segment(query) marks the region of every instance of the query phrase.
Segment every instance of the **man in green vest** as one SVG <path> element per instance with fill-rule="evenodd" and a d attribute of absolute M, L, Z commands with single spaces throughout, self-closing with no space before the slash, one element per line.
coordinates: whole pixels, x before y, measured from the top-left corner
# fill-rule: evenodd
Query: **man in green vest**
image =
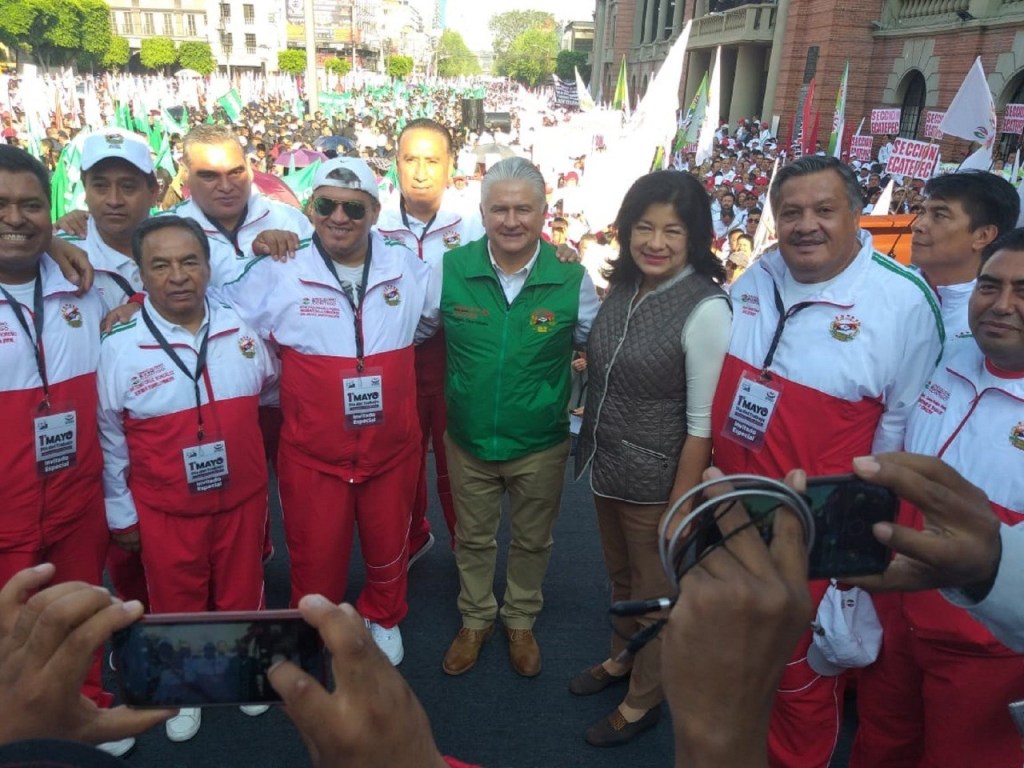
<path fill-rule="evenodd" d="M 461 587 L 458 602 L 463 624 L 443 660 L 445 673 L 462 675 L 476 663 L 482 644 L 492 635 L 499 610 L 493 587 L 502 499 L 506 491 L 509 498 L 511 538 L 508 555 L 507 584 L 500 614 L 508 639 L 511 664 L 518 674 L 532 678 L 541 671 L 541 657 L 532 629 L 543 602 L 541 587 L 551 552 L 553 525 L 559 509 L 569 448 L 568 415 L 572 350 L 584 345 L 599 304 L 594 286 L 581 264 L 559 262 L 554 246 L 540 239 L 546 212 L 544 179 L 534 166 L 522 158 L 508 158 L 494 165 L 482 181 L 481 210 L 486 236 L 444 255 L 441 307 L 447 342 L 446 398 L 449 416 L 445 438 L 456 514 L 455 553 Z"/>

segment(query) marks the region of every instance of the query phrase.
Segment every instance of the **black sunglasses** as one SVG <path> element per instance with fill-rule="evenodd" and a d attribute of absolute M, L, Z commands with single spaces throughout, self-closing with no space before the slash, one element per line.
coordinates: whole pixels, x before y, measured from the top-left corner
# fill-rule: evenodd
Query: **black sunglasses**
<path fill-rule="evenodd" d="M 368 209 L 364 203 L 356 201 L 338 201 L 323 197 L 318 197 L 313 200 L 313 207 L 317 214 L 324 217 L 327 217 L 333 214 L 339 205 L 347 217 L 353 221 L 357 221 L 363 219 Z"/>

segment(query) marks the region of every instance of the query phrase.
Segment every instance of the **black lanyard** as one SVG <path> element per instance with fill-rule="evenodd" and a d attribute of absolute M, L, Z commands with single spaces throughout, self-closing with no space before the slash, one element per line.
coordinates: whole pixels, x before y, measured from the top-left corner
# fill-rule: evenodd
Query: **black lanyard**
<path fill-rule="evenodd" d="M 109 278 L 113 280 L 130 300 L 137 292 L 128 280 L 118 273 L 114 272 L 104 272 Z"/>
<path fill-rule="evenodd" d="M 351 284 L 342 281 L 338 275 L 333 260 L 325 251 L 318 235 L 314 234 L 312 239 L 317 251 L 334 277 L 353 310 L 357 365 L 357 371 L 363 371 L 364 345 L 364 340 L 362 320 L 363 307 L 372 255 L 372 238 L 368 237 L 367 248 L 363 264 L 362 282 L 357 289 L 357 297 L 353 293 Z"/>
<path fill-rule="evenodd" d="M 201 441 L 204 437 L 204 431 L 199 383 L 205 370 L 210 327 L 209 312 L 207 307 L 207 328 L 200 345 L 197 357 L 195 373 L 190 371 L 160 331 L 153 322 L 144 306 L 142 312 L 145 324 L 162 349 L 181 371 L 193 382 L 197 417 L 197 439 Z"/>
<path fill-rule="evenodd" d="M 42 280 L 40 272 L 37 268 L 33 299 L 33 325 L 35 333 L 34 340 L 20 303 L 4 288 L 0 285 L 0 291 L 9 303 L 17 319 L 32 343 L 39 376 L 42 383 L 44 397 L 40 405 L 40 410 L 48 410 L 50 406 L 48 385 L 42 337 L 44 321 L 44 310 L 42 292 Z"/>
<path fill-rule="evenodd" d="M 423 261 L 423 242 L 433 224 L 437 218 L 438 212 L 435 213 L 425 225 L 420 235 L 416 236 L 412 229 L 405 205 L 404 198 L 400 198 L 400 211 L 404 225 L 414 236 L 417 241 L 419 258 Z"/>
<path fill-rule="evenodd" d="M 780 341 L 786 322 L 797 313 L 817 302 L 801 302 L 794 305 L 787 311 L 784 306 L 783 301 L 777 287 L 773 281 L 773 288 L 775 304 L 779 314 L 777 325 L 768 351 L 762 366 L 762 379 L 771 380 L 769 369 Z"/>
<path fill-rule="evenodd" d="M 246 204 L 241 213 L 238 222 L 234 228 L 229 230 L 218 221 L 212 218 L 211 221 L 215 227 L 224 237 L 228 239 L 235 251 L 236 257 L 243 258 L 245 254 L 243 253 L 238 244 L 238 234 L 240 230 L 244 225 L 248 214 L 248 208 Z"/>

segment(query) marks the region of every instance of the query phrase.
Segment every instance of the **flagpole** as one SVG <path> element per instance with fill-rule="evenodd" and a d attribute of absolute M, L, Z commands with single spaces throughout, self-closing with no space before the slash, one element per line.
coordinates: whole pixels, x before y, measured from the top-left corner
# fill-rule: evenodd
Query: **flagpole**
<path fill-rule="evenodd" d="M 304 18 L 306 53 L 306 86 L 308 109 L 308 113 L 313 116 L 319 109 L 316 51 L 314 4 L 313 0 L 305 0 L 304 7 Z"/>

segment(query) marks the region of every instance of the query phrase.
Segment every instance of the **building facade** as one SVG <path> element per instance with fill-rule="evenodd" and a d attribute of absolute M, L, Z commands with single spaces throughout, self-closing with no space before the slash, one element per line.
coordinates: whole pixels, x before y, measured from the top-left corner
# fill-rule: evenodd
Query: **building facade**
<path fill-rule="evenodd" d="M 231 72 L 240 70 L 265 72 L 276 70 L 277 52 L 286 47 L 287 41 L 285 19 L 285 6 L 283 0 L 209 0 L 208 15 L 210 22 L 210 41 L 214 56 L 221 70 Z"/>
<path fill-rule="evenodd" d="M 781 0 L 738 5 L 732 0 L 596 0 L 591 88 L 596 98 L 611 99 L 622 58 L 626 60 L 628 86 L 635 105 L 688 19 L 692 22 L 680 92 L 682 103 L 688 104 L 720 46 L 722 50 L 721 118 L 734 127 L 738 120 L 757 116 L 768 122 L 777 121 L 777 135 L 784 139 L 796 133 L 811 80 L 816 84 L 810 110 L 819 117 L 819 139 L 827 143 L 838 89 L 845 63 L 849 60 L 850 74 L 845 122 L 848 135 L 873 108 L 901 107 L 900 136 L 923 139 L 926 111 L 944 111 L 976 58 L 980 55 L 1000 116 L 1007 103 L 1024 103 L 1024 0 L 819 0 Z M 943 159 L 957 159 L 970 148 L 966 141 L 943 139 Z M 1000 147 L 1004 154 L 1017 146 L 1018 137 L 1003 137 Z"/>

